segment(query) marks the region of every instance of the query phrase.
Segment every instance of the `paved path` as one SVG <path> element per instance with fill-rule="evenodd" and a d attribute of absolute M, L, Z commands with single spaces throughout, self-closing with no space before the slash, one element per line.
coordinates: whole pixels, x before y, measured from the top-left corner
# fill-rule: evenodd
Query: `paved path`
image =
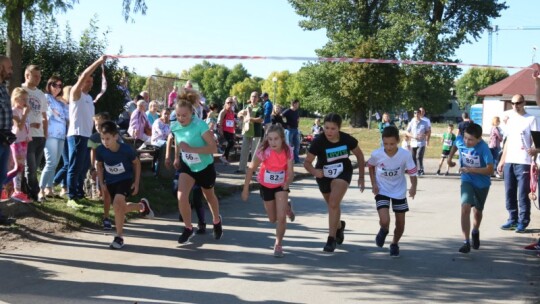
<path fill-rule="evenodd" d="M 459 220 L 459 179 L 455 177 L 421 177 L 417 198 L 410 202 L 411 210 L 407 215 L 406 231 L 401 243 L 401 258 L 389 258 L 388 245 L 381 249 L 375 246 L 374 237 L 378 229 L 378 220 L 369 188 L 363 195 L 355 188 L 350 188 L 343 202 L 342 217 L 347 223 L 345 243 L 331 255 L 321 251 L 327 236 L 326 209 L 313 178 L 296 181 L 291 194 L 295 204 L 298 219 L 289 225 L 284 244 L 286 255 L 283 259 L 273 258 L 274 226 L 266 222 L 264 210 L 257 194 L 253 192 L 248 203 L 241 202 L 238 193 L 221 202 L 224 221 L 224 235 L 222 240 L 214 241 L 210 234 L 193 238 L 192 244 L 179 247 L 176 241 L 181 228 L 174 215 L 148 220 L 135 220 L 127 224 L 126 247 L 118 252 L 107 248 L 113 236 L 92 230 L 74 233 L 64 236 L 36 235 L 44 242 L 32 243 L 15 250 L 0 253 L 0 302 L 17 303 L 242 303 L 256 302 L 275 303 L 397 303 L 467 302 L 472 303 L 537 303 L 540 298 L 540 258 L 520 248 L 531 240 L 532 235 L 502 231 L 497 227 L 507 218 L 503 204 L 504 188 L 501 181 L 494 181 L 489 196 L 481 232 L 482 245 L 480 250 L 464 256 L 456 251 L 461 243 Z M 537 234 L 540 227 L 540 211 L 534 210 L 533 224 L 530 231 Z"/>

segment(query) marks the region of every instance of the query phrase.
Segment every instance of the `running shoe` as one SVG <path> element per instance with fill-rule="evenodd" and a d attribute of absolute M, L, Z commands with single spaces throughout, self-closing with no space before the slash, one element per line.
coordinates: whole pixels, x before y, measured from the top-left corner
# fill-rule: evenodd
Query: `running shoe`
<path fill-rule="evenodd" d="M 103 229 L 106 230 L 112 230 L 112 223 L 110 219 L 108 218 L 103 218 L 102 223 L 103 225 Z"/>
<path fill-rule="evenodd" d="M 540 250 L 540 242 L 536 242 L 532 243 L 524 247 L 525 250 Z"/>
<path fill-rule="evenodd" d="M 222 156 L 219 158 L 222 163 L 226 165 L 229 165 L 230 164 L 226 157 L 224 156 Z"/>
<path fill-rule="evenodd" d="M 522 224 L 523 223 L 518 223 L 515 229 L 515 232 L 518 233 L 525 233 L 526 231 L 526 225 Z"/>
<path fill-rule="evenodd" d="M 124 245 L 124 241 L 122 237 L 117 236 L 116 235 L 114 239 L 109 246 L 112 249 L 121 249 Z"/>
<path fill-rule="evenodd" d="M 177 243 L 184 244 L 190 241 L 190 240 L 193 236 L 193 229 L 190 229 L 186 227 L 185 226 L 183 232 L 180 236 Z"/>
<path fill-rule="evenodd" d="M 27 195 L 22 192 L 14 192 L 14 194 L 10 197 L 14 200 L 18 202 L 25 203 L 32 203 L 32 201 Z"/>
<path fill-rule="evenodd" d="M 323 251 L 328 252 L 334 252 L 337 242 L 336 244 L 336 239 L 333 237 L 328 236 L 327 242 L 325 246 L 323 247 Z"/>
<path fill-rule="evenodd" d="M 449 172 L 447 172 L 443 175 L 448 176 L 449 174 Z"/>
<path fill-rule="evenodd" d="M 274 257 L 280 258 L 284 257 L 284 255 L 283 251 L 282 246 L 278 245 L 275 245 L 274 248 Z"/>
<path fill-rule="evenodd" d="M 459 251 L 460 253 L 464 253 L 465 254 L 470 252 L 471 248 L 471 246 L 469 242 L 465 242 L 460 248 Z"/>
<path fill-rule="evenodd" d="M 400 256 L 399 253 L 399 246 L 396 244 L 391 244 L 390 247 L 390 256 L 394 258 L 396 258 Z"/>
<path fill-rule="evenodd" d="M 295 214 L 293 208 L 292 203 L 290 199 L 288 199 L 288 207 L 286 212 L 288 219 L 289 217 L 290 222 L 294 222 L 295 220 Z"/>
<path fill-rule="evenodd" d="M 10 197 L 5 189 L 2 189 L 0 198 L 0 202 L 5 202 L 9 200 L 10 198 Z"/>
<path fill-rule="evenodd" d="M 389 232 L 386 230 L 382 228 L 381 227 L 377 235 L 376 236 L 375 241 L 377 246 L 379 247 L 383 247 L 385 242 L 386 236 L 387 236 Z"/>
<path fill-rule="evenodd" d="M 513 230 L 517 227 L 517 223 L 513 220 L 509 219 L 511 220 L 507 220 L 507 222 L 500 227 L 503 230 Z"/>
<path fill-rule="evenodd" d="M 441 175 L 441 174 L 440 170 L 437 170 L 436 174 L 437 176 Z"/>
<path fill-rule="evenodd" d="M 213 227 L 213 234 L 215 239 L 217 240 L 221 239 L 222 235 L 223 235 L 222 224 L 222 218 L 223 217 L 219 216 L 220 220 L 218 224 L 214 224 Z"/>
<path fill-rule="evenodd" d="M 478 250 L 480 247 L 480 235 L 479 231 L 474 232 L 474 230 L 471 234 L 472 244 L 471 244 L 473 249 Z"/>
<path fill-rule="evenodd" d="M 148 200 L 149 199 L 143 198 L 139 201 L 144 205 L 144 210 L 140 213 L 147 218 L 152 218 L 154 217 L 154 213 L 152 209 L 150 208 L 150 204 Z"/>
<path fill-rule="evenodd" d="M 67 206 L 72 208 L 77 209 L 84 208 L 84 206 L 80 204 L 75 200 L 73 199 L 69 199 L 67 203 Z"/>
<path fill-rule="evenodd" d="M 46 198 L 44 194 L 40 192 L 38 195 L 38 197 L 37 201 L 41 203 L 42 203 L 46 202 Z"/>
<path fill-rule="evenodd" d="M 196 232 L 195 233 L 199 235 L 201 234 L 205 234 L 206 232 L 206 223 L 199 223 L 198 226 L 198 228 Z"/>
<path fill-rule="evenodd" d="M 343 243 L 344 239 L 344 232 L 346 224 L 346 222 L 342 220 L 341 222 L 340 220 L 341 226 L 341 228 L 338 228 L 336 232 L 336 243 L 340 245 Z"/>
<path fill-rule="evenodd" d="M 16 219 L 11 217 L 7 217 L 3 215 L 0 215 L 0 225 L 2 225 L 9 226 L 16 223 Z"/>

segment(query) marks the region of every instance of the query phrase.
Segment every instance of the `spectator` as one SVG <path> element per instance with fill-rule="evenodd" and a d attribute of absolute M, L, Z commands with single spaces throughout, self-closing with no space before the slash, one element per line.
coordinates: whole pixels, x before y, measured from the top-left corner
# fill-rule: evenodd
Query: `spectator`
<path fill-rule="evenodd" d="M 151 138 L 151 128 L 148 119 L 145 114 L 144 109 L 145 101 L 140 99 L 137 103 L 137 109 L 132 113 L 128 130 L 128 134 L 136 140 L 140 140 L 143 141 L 144 145 L 149 145 Z"/>
<path fill-rule="evenodd" d="M 431 123 L 430 119 L 426 116 L 426 112 L 424 108 L 420 106 L 419 110 L 421 119 L 427 123 L 428 127 L 428 129 L 426 135 L 426 149 L 429 145 L 431 134 Z M 423 171 L 422 170 L 422 173 L 423 175 Z M 423 170 L 423 168 L 421 169 Z"/>
<path fill-rule="evenodd" d="M 499 159 L 499 154 L 501 150 L 501 143 L 503 139 L 502 132 L 500 128 L 499 127 L 500 123 L 500 119 L 498 116 L 494 116 L 492 120 L 492 127 L 490 132 L 489 147 L 490 150 L 492 154 L 494 164 L 494 168 L 497 168 Z M 501 176 L 497 173 L 494 175 L 499 178 Z"/>
<path fill-rule="evenodd" d="M 462 114 L 462 120 L 458 125 L 458 135 L 463 137 L 465 129 L 471 124 L 474 123 L 470 118 L 468 113 L 464 112 Z"/>
<path fill-rule="evenodd" d="M 427 122 L 421 119 L 420 109 L 419 111 L 414 111 L 414 117 L 409 124 L 407 128 L 407 135 L 410 139 L 411 151 L 413 158 L 415 164 L 418 169 L 418 175 L 424 175 L 423 159 L 427 142 L 427 137 L 429 130 L 429 126 Z"/>
<path fill-rule="evenodd" d="M 13 124 L 12 116 L 13 117 L 10 98 L 6 85 L 6 82 L 11 78 L 13 71 L 12 62 L 10 58 L 0 55 L 0 133 L 2 138 L 9 134 L 13 135 L 11 131 Z M 10 155 L 10 148 L 9 143 L 2 140 L 0 143 L 0 185 L 3 185 L 7 177 L 7 172 L 8 162 Z M 0 209 L 0 225 L 10 225 L 15 223 L 15 219 L 4 216 Z"/>
<path fill-rule="evenodd" d="M 299 152 L 300 146 L 300 136 L 298 126 L 299 128 L 299 120 L 300 118 L 298 108 L 299 110 L 299 101 L 295 99 L 291 103 L 291 105 L 289 109 L 283 111 L 281 114 L 286 120 L 286 125 L 289 132 L 289 143 L 293 149 L 294 155 L 294 160 L 295 164 L 300 164 Z"/>
<path fill-rule="evenodd" d="M 507 138 L 503 149 L 503 153 L 497 168 L 498 172 L 504 172 L 504 179 L 506 199 L 506 206 L 509 216 L 507 222 L 502 225 L 500 229 L 507 230 L 514 230 L 519 233 L 524 233 L 530 221 L 530 201 L 529 197 L 530 189 L 530 169 L 532 158 L 538 151 L 532 147 L 532 140 L 531 131 L 538 131 L 537 122 L 535 117 L 525 112 L 525 100 L 523 95 L 518 94 L 513 96 L 511 101 L 513 109 L 509 114 L 509 118 L 507 122 Z"/>
<path fill-rule="evenodd" d="M 175 85 L 174 84 L 172 91 L 169 93 L 168 98 L 168 107 L 171 108 L 173 107 L 176 102 L 177 96 L 178 87 Z"/>
<path fill-rule="evenodd" d="M 249 155 L 254 153 L 256 150 L 263 134 L 262 133 L 263 111 L 262 107 L 258 104 L 259 96 L 257 92 L 253 91 L 250 96 L 250 102 L 245 109 L 239 112 L 238 117 L 242 117 L 244 126 L 242 129 L 243 136 L 239 166 L 239 168 L 235 173 L 245 173 Z"/>
<path fill-rule="evenodd" d="M 118 86 L 117 87 L 122 93 L 124 100 L 124 104 L 126 104 L 130 102 L 131 100 L 130 93 L 128 87 L 128 78 L 124 76 L 120 79 L 120 82 Z"/>
<path fill-rule="evenodd" d="M 153 170 L 156 177 L 159 172 L 159 162 L 161 151 L 166 143 L 168 137 L 170 133 L 170 120 L 171 108 L 166 108 L 161 111 L 161 116 L 153 123 L 152 128 L 151 144 L 156 147 L 158 147 L 158 152 L 154 153 L 153 162 Z"/>
<path fill-rule="evenodd" d="M 142 91 L 140 94 L 140 95 L 144 101 L 144 112 L 146 112 L 148 110 L 150 101 L 149 93 L 146 91 Z"/>
<path fill-rule="evenodd" d="M 264 102 L 263 104 L 264 118 L 263 122 L 263 126 L 265 130 L 271 123 L 271 119 L 273 108 L 273 104 L 269 97 L 268 93 L 264 92 L 261 96 L 262 101 Z"/>
<path fill-rule="evenodd" d="M 38 196 L 39 201 L 44 201 L 46 196 L 50 197 L 54 196 L 53 187 L 53 180 L 57 166 L 64 150 L 67 128 L 69 117 L 69 107 L 66 100 L 63 99 L 62 92 L 63 84 L 61 78 L 54 76 L 48 80 L 46 88 L 46 95 L 48 103 L 47 115 L 48 125 L 48 134 L 45 146 L 45 165 L 43 169 L 40 181 L 40 192 Z"/>
<path fill-rule="evenodd" d="M 149 125 L 152 126 L 155 120 L 159 119 L 159 113 L 157 113 L 158 108 L 158 104 L 157 101 L 153 100 L 155 101 L 151 101 L 149 105 L 148 111 L 146 111 L 146 115 L 149 122 Z"/>
<path fill-rule="evenodd" d="M 29 124 L 30 135 L 32 139 L 28 144 L 26 165 L 25 168 L 25 175 L 28 186 L 28 193 L 29 197 L 36 201 L 38 200 L 39 186 L 37 176 L 37 170 L 43 157 L 46 140 L 46 136 L 48 133 L 47 108 L 47 99 L 42 91 L 37 88 L 41 80 L 41 71 L 39 67 L 35 65 L 28 65 L 25 71 L 25 83 L 21 85 L 29 94 L 29 104 L 30 112 L 27 119 Z"/>
<path fill-rule="evenodd" d="M 102 56 L 87 67 L 79 77 L 76 83 L 72 88 L 70 93 L 69 114 L 69 124 L 67 138 L 69 153 L 69 166 L 67 175 L 68 197 L 67 206 L 74 208 L 82 208 L 83 206 L 79 204 L 78 200 L 82 199 L 85 195 L 83 188 L 84 184 L 84 178 L 90 162 L 89 160 L 88 139 L 92 135 L 93 121 L 93 117 L 95 113 L 95 108 L 92 97 L 88 94 L 93 85 L 93 72 L 106 61 L 106 56 Z"/>
<path fill-rule="evenodd" d="M 62 197 L 67 194 L 67 175 L 69 164 L 69 154 L 67 141 L 66 141 L 63 148 L 62 157 L 63 164 L 61 168 L 57 171 L 54 177 L 53 183 L 55 186 L 60 184 L 61 188 L 60 196 Z M 63 91 L 63 96 L 62 98 L 65 102 L 68 108 L 68 120 L 67 122 L 69 126 L 69 99 L 70 93 L 72 86 L 64 86 Z"/>
<path fill-rule="evenodd" d="M 389 126 L 394 126 L 394 122 L 392 121 L 391 120 L 389 115 L 386 111 L 385 113 L 384 111 L 381 122 L 379 124 L 379 130 L 382 135 L 383 129 Z M 382 141 L 381 142 L 382 144 Z"/>

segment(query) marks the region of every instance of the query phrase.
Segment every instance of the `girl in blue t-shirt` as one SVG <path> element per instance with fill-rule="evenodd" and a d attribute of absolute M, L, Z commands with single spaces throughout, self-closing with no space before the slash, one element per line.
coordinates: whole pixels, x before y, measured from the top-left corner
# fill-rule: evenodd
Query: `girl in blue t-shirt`
<path fill-rule="evenodd" d="M 193 229 L 191 217 L 191 208 L 189 202 L 189 196 L 192 188 L 195 183 L 201 186 L 203 193 L 210 207 L 213 217 L 213 233 L 215 239 L 220 239 L 222 235 L 222 226 L 221 217 L 219 214 L 219 203 L 214 191 L 214 187 L 216 178 L 216 172 L 213 163 L 213 153 L 217 153 L 217 146 L 212 133 L 206 123 L 194 115 L 194 105 L 199 103 L 200 96 L 197 91 L 189 89 L 184 89 L 177 97 L 178 100 L 175 109 L 176 121 L 171 124 L 171 131 L 175 139 L 175 151 L 174 168 L 182 170 L 178 179 L 178 203 L 180 212 L 184 221 L 185 227 L 183 232 L 177 241 L 182 244 L 188 242 L 193 235 Z"/>

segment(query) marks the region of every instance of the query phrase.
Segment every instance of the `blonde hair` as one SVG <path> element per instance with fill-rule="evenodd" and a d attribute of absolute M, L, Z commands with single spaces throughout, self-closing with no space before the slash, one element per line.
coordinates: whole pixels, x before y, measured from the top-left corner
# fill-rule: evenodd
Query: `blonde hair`
<path fill-rule="evenodd" d="M 282 110 L 282 106 L 277 104 L 276 105 L 275 104 L 272 112 L 272 115 L 276 115 L 280 114 L 281 110 Z"/>
<path fill-rule="evenodd" d="M 500 118 L 498 116 L 494 116 L 492 119 L 492 126 L 496 126 L 496 125 L 500 124 Z"/>
<path fill-rule="evenodd" d="M 17 104 L 17 100 L 23 96 L 28 96 L 28 92 L 23 89 L 24 88 L 18 87 L 12 91 L 11 98 L 11 103 L 12 107 L 15 107 Z"/>

